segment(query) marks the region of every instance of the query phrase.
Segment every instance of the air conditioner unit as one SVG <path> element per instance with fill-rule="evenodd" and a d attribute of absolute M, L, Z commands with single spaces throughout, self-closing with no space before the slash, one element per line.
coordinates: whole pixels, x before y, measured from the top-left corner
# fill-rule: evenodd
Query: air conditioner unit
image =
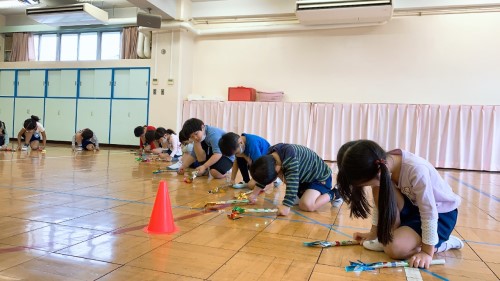
<path fill-rule="evenodd" d="M 364 24 L 369 23 L 378 24 L 387 22 L 391 18 L 393 11 L 392 0 L 296 0 L 296 15 L 301 23 L 307 25 L 334 24 Z"/>
<path fill-rule="evenodd" d="M 108 20 L 108 13 L 88 3 L 84 3 L 78 4 L 64 6 L 50 7 L 40 7 L 26 8 L 26 15 L 38 22 L 41 23 L 52 26 L 73 26 L 88 25 L 105 24 Z"/>

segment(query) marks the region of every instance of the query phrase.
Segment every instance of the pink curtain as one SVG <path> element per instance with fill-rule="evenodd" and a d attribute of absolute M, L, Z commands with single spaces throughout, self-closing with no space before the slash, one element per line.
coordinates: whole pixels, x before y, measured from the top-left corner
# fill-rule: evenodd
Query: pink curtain
<path fill-rule="evenodd" d="M 135 27 L 124 27 L 122 31 L 122 46 L 121 55 L 122 59 L 136 59 L 138 58 L 137 51 L 138 31 L 138 27 L 134 26 Z"/>
<path fill-rule="evenodd" d="M 13 36 L 12 46 L 12 50 L 10 60 L 11 62 L 20 61 L 33 61 L 35 58 L 34 45 L 34 41 L 33 37 L 31 33 L 14 33 Z"/>
<path fill-rule="evenodd" d="M 347 141 L 364 138 L 376 141 L 385 149 L 401 148 L 412 152 L 426 159 L 436 167 L 475 170 L 500 171 L 500 115 L 499 106 L 437 105 L 387 104 L 342 104 L 298 103 L 231 102 L 184 101 L 183 120 L 193 117 L 200 118 L 208 124 L 219 127 L 227 131 L 252 133 L 265 137 L 271 144 L 286 142 L 306 145 L 315 151 L 325 160 L 335 161 L 337 152 L 341 145 Z"/>
<path fill-rule="evenodd" d="M 256 134 L 265 138 L 271 143 L 287 142 L 306 145 L 310 114 L 310 104 L 306 103 L 280 103 L 258 102 L 234 102 L 200 101 L 184 101 L 183 112 L 183 122 L 188 119 L 193 117 L 201 119 L 207 124 L 221 128 L 228 132 Z"/>

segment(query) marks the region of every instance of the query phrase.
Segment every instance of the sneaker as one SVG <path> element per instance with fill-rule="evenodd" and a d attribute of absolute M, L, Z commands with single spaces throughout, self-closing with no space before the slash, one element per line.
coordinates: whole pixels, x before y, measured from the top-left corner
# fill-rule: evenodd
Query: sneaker
<path fill-rule="evenodd" d="M 275 188 L 279 187 L 282 183 L 282 180 L 279 178 L 277 178 L 276 181 L 275 180 L 273 184 Z"/>
<path fill-rule="evenodd" d="M 21 149 L 23 151 L 27 151 L 29 146 L 30 145 L 24 144 Z"/>
<path fill-rule="evenodd" d="M 335 198 L 330 201 L 332 206 L 332 207 L 336 208 L 339 208 L 343 203 L 343 199 L 341 198 Z"/>
<path fill-rule="evenodd" d="M 441 244 L 441 245 L 437 250 L 437 252 L 443 252 L 452 249 L 460 249 L 464 247 L 464 244 L 462 240 L 456 236 L 450 235 L 449 239 Z"/>
<path fill-rule="evenodd" d="M 181 162 L 178 162 L 174 164 L 167 167 L 166 169 L 169 170 L 175 171 L 179 169 L 181 166 L 182 165 Z"/>
<path fill-rule="evenodd" d="M 76 151 L 81 151 L 84 149 L 80 146 L 79 145 L 76 149 Z"/>
<path fill-rule="evenodd" d="M 379 239 L 374 239 L 376 240 L 365 240 L 363 243 L 363 247 L 369 250 L 373 251 L 382 252 L 384 251 L 383 244 L 382 244 L 377 240 Z"/>
<path fill-rule="evenodd" d="M 233 188 L 237 189 L 246 188 L 248 187 L 248 183 L 243 182 L 239 182 L 239 183 L 233 185 Z"/>
<path fill-rule="evenodd" d="M 340 194 L 337 188 L 335 188 L 331 190 L 332 198 L 330 202 L 331 202 L 332 207 L 337 208 L 338 208 L 342 205 L 343 201 L 343 200 L 340 196 Z"/>

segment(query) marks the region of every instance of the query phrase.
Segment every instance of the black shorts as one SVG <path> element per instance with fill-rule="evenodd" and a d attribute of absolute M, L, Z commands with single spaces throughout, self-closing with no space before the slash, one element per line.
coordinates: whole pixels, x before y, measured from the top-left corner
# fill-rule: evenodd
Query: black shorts
<path fill-rule="evenodd" d="M 400 213 L 400 219 L 401 223 L 400 226 L 406 226 L 411 228 L 422 237 L 421 220 L 418 206 L 413 205 L 413 204 L 407 197 L 403 195 L 404 199 L 404 204 L 403 208 Z M 457 222 L 458 210 L 456 209 L 446 213 L 438 213 L 438 232 L 439 242 L 434 246 L 437 248 L 444 242 L 448 240 Z"/>
<path fill-rule="evenodd" d="M 224 156 L 222 156 L 216 163 L 210 166 L 210 169 L 214 169 L 218 171 L 218 172 L 222 174 L 226 174 L 232 167 L 233 165 L 233 161 L 231 161 L 228 157 Z M 206 153 L 206 158 L 207 160 L 213 155 L 212 150 L 212 148 L 207 145 L 205 141 L 202 141 L 201 144 L 203 149 Z M 200 165 L 203 165 L 206 161 L 202 162 L 200 162 Z"/>

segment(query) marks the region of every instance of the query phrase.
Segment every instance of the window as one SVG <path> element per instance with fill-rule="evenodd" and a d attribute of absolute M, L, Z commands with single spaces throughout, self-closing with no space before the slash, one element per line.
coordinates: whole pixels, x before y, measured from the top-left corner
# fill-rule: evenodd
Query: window
<path fill-rule="evenodd" d="M 101 45 L 101 60 L 116 60 L 120 59 L 121 41 L 121 32 L 103 32 L 102 34 Z"/>
<path fill-rule="evenodd" d="M 34 45 L 35 61 L 39 61 L 39 49 L 40 43 L 39 45 L 40 39 L 40 35 L 35 35 L 33 36 L 34 40 Z"/>
<path fill-rule="evenodd" d="M 97 43 L 98 39 L 97 34 L 96 32 L 92 33 L 82 33 L 80 34 L 80 38 L 78 56 L 78 60 L 96 60 L 97 58 Z"/>
<path fill-rule="evenodd" d="M 78 60 L 78 34 L 61 34 L 61 46 L 60 57 L 60 61 L 74 61 Z"/>
<path fill-rule="evenodd" d="M 37 61 L 68 61 L 101 60 L 113 60 L 120 59 L 121 45 L 121 31 L 107 31 L 103 32 L 62 33 L 54 34 L 33 34 L 35 59 Z"/>
<path fill-rule="evenodd" d="M 56 34 L 42 34 L 40 37 L 40 42 L 39 43 L 40 47 L 39 52 L 39 56 L 38 60 L 41 61 L 56 61 L 57 55 L 57 43 L 58 35 Z"/>

